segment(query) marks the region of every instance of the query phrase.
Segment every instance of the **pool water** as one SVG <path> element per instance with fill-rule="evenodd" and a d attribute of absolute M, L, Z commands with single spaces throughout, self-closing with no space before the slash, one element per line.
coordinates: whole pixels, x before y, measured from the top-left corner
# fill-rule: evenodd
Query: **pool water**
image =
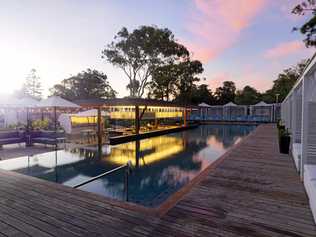
<path fill-rule="evenodd" d="M 132 142 L 111 146 L 104 146 L 101 154 L 96 147 L 88 147 L 70 150 L 59 150 L 27 157 L 23 157 L 1 161 L 0 168 L 13 171 L 69 186 L 73 186 L 126 163 L 131 160 L 133 167 L 128 179 L 128 193 L 125 188 L 125 170 L 123 169 L 80 187 L 80 189 L 121 200 L 126 200 L 150 207 L 156 207 L 163 203 L 167 198 L 186 184 L 195 177 L 204 169 L 214 162 L 229 148 L 238 142 L 255 128 L 254 126 L 240 125 L 204 125 L 191 130 L 145 139 L 136 142 Z"/>

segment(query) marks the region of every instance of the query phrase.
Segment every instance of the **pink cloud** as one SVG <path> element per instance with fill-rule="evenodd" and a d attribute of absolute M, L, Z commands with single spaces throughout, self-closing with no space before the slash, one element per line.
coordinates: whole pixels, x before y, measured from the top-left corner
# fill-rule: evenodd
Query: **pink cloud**
<path fill-rule="evenodd" d="M 267 59 L 277 59 L 285 57 L 300 52 L 305 49 L 305 47 L 302 41 L 289 41 L 291 42 L 287 42 L 281 43 L 274 47 L 269 49 L 264 52 L 264 57 Z"/>
<path fill-rule="evenodd" d="M 259 14 L 266 4 L 266 0 L 224 0 L 194 0 L 194 9 L 191 14 L 190 20 L 186 27 L 191 35 L 191 39 L 189 42 L 183 41 L 193 52 L 195 58 L 202 60 L 203 62 L 207 62 L 217 56 L 226 49 L 233 45 L 238 39 L 242 30 L 249 26 L 256 15 Z"/>
<path fill-rule="evenodd" d="M 272 83 L 271 76 L 259 72 L 249 65 L 245 65 L 241 70 L 240 72 L 232 74 L 231 73 L 223 72 L 219 72 L 219 73 L 208 76 L 207 83 L 212 90 L 214 92 L 217 87 L 222 86 L 222 85 L 224 81 L 231 81 L 235 82 L 237 89 L 242 89 L 246 86 L 248 85 L 255 88 L 256 89 L 261 92 L 263 92 L 271 88 Z"/>

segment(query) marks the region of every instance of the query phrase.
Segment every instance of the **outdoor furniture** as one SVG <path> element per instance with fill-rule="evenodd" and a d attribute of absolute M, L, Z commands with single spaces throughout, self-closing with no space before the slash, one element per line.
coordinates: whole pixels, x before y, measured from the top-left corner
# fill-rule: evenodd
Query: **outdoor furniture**
<path fill-rule="evenodd" d="M 32 131 L 30 134 L 30 139 L 31 139 L 30 143 L 33 144 L 37 143 L 38 144 L 53 145 L 57 145 L 60 143 L 64 143 L 65 141 L 65 136 L 64 132 L 46 131 Z"/>
<path fill-rule="evenodd" d="M 14 131 L 10 131 L 8 132 L 0 132 L 0 146 L 4 145 L 15 144 L 25 143 L 26 141 L 24 132 Z"/>

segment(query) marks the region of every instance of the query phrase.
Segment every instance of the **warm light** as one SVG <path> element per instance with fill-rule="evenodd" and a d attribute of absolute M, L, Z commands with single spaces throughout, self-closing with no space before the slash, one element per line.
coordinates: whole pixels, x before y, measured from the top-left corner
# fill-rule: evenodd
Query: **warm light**
<path fill-rule="evenodd" d="M 139 151 L 140 155 L 139 164 L 140 166 L 145 165 L 159 161 L 167 158 L 180 152 L 184 150 L 184 147 L 182 139 L 176 137 L 166 136 L 158 137 L 144 140 L 140 141 L 140 146 Z M 136 146 L 135 142 L 133 143 L 122 144 L 112 148 L 110 156 L 105 159 L 116 164 L 121 165 L 126 164 L 130 159 L 133 165 L 136 165 Z M 149 154 L 143 154 L 147 152 Z"/>
<path fill-rule="evenodd" d="M 147 119 L 166 118 L 181 118 L 183 115 L 182 109 L 177 107 L 159 107 L 149 106 L 151 107 L 147 107 L 145 112 L 142 117 L 142 119 Z M 135 107 L 133 106 L 111 106 L 110 109 L 110 118 L 113 119 L 135 119 Z M 145 108 L 145 106 L 141 106 L 140 105 L 139 110 L 140 115 Z"/>
<path fill-rule="evenodd" d="M 81 117 L 71 116 L 71 122 L 73 125 L 82 124 L 86 124 L 93 123 L 91 124 L 95 123 L 93 124 L 97 123 L 97 117 L 95 116 L 85 117 Z"/>

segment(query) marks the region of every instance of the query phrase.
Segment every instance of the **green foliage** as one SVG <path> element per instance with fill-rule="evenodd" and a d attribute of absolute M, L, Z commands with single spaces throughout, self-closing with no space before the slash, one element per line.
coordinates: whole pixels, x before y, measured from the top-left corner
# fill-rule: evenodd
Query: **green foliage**
<path fill-rule="evenodd" d="M 298 30 L 307 37 L 304 40 L 306 47 L 311 47 L 309 46 L 315 47 L 316 45 L 316 1 L 314 0 L 308 0 L 302 2 L 294 7 L 292 11 L 293 14 L 301 15 L 305 15 L 307 13 L 311 13 L 311 17 L 300 27 L 294 27 L 293 31 L 294 30 Z"/>
<path fill-rule="evenodd" d="M 207 84 L 202 84 L 198 86 L 195 86 L 193 89 L 191 101 L 194 104 L 206 103 L 210 105 L 212 105 L 216 104 L 216 101 L 214 96 L 211 90 L 209 89 Z"/>
<path fill-rule="evenodd" d="M 32 121 L 32 128 L 35 129 L 40 129 L 47 130 L 49 127 L 49 120 L 47 119 L 43 119 L 45 120 L 36 120 Z"/>
<path fill-rule="evenodd" d="M 187 60 L 184 62 L 182 62 L 178 64 L 177 69 L 176 86 L 176 91 L 175 100 L 181 102 L 185 104 L 191 103 L 192 95 L 194 89 L 196 85 L 194 84 L 200 81 L 200 78 L 197 77 L 197 75 L 202 73 L 203 71 L 203 67 L 201 62 L 197 60 L 191 61 L 192 60 Z"/>
<path fill-rule="evenodd" d="M 273 82 L 273 88 L 267 91 L 263 94 L 263 100 L 268 103 L 275 103 L 277 95 L 278 95 L 278 102 L 282 102 L 293 87 L 299 78 L 302 74 L 308 62 L 308 60 L 303 60 L 295 66 L 289 68 L 284 70 L 283 72 L 278 75 L 278 79 Z"/>
<path fill-rule="evenodd" d="M 114 39 L 102 52 L 102 58 L 106 59 L 106 61 L 123 70 L 123 71 L 129 80 L 127 87 L 129 89 L 131 97 L 141 97 L 144 95 L 145 89 L 149 86 L 151 77 L 157 68 L 170 64 L 177 61 L 182 61 L 189 57 L 189 51 L 183 46 L 175 41 L 173 33 L 168 29 L 162 29 L 152 26 L 142 26 L 130 32 L 124 27 L 115 35 Z"/>
<path fill-rule="evenodd" d="M 224 81 L 222 87 L 218 87 L 215 92 L 215 94 L 216 100 L 218 104 L 223 105 L 227 103 L 232 102 L 235 100 L 236 87 L 234 82 L 230 81 Z"/>
<path fill-rule="evenodd" d="M 112 88 L 109 83 L 105 74 L 96 70 L 87 69 L 87 70 L 70 77 L 70 78 L 65 79 L 59 84 L 54 85 L 54 87 L 50 90 L 52 95 L 60 96 L 68 100 L 84 99 L 107 98 L 115 98 L 116 92 Z"/>
<path fill-rule="evenodd" d="M 238 90 L 235 97 L 235 102 L 236 104 L 245 105 L 250 105 L 258 103 L 261 99 L 261 96 L 259 92 L 254 88 L 249 86 L 245 86 L 242 90 Z"/>

